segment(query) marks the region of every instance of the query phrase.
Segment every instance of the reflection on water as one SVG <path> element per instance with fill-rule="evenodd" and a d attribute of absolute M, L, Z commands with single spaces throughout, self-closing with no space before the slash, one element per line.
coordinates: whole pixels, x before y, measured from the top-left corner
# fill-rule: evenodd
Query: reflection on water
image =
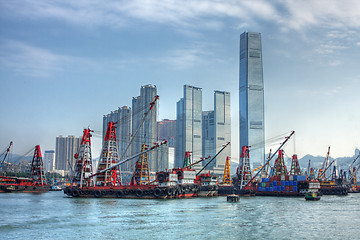
<path fill-rule="evenodd" d="M 129 199 L 68 198 L 64 196 L 62 192 L 50 192 L 39 195 L 27 194 L 22 193 L 0 194 L 0 233 L 1 239 L 133 239 L 157 239 L 161 238 L 182 239 L 272 239 L 329 239 L 333 238 L 358 239 L 360 220 L 360 194 L 350 194 L 346 196 L 323 196 L 319 202 L 308 202 L 301 198 L 253 197 L 242 197 L 238 203 L 227 203 L 225 197 L 169 200 Z"/>

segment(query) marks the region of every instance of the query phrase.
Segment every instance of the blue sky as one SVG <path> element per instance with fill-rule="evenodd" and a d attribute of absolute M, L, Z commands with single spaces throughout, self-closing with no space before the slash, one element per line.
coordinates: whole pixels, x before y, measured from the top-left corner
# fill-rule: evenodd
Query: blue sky
<path fill-rule="evenodd" d="M 55 148 L 55 138 L 59 135 L 81 135 L 83 128 L 89 126 L 99 132 L 102 128 L 102 116 L 124 105 L 130 105 L 132 97 L 139 95 L 140 85 L 156 84 L 160 97 L 159 118 L 175 119 L 176 103 L 182 96 L 184 83 L 203 88 L 203 110 L 211 110 L 213 106 L 213 90 L 231 91 L 232 127 L 232 156 L 235 161 L 238 157 L 238 65 L 239 35 L 245 31 L 261 32 L 262 38 L 265 91 L 265 118 L 266 138 L 271 138 L 292 130 L 296 131 L 295 143 L 289 144 L 286 150 L 289 156 L 295 150 L 298 155 L 325 155 L 329 145 L 333 157 L 354 155 L 354 148 L 360 146 L 360 93 L 360 1 L 280 1 L 154 1 L 150 0 L 120 1 L 92 1 L 88 0 L 66 1 L 55 0 L 27 1 L 0 0 L 0 72 L 1 88 L 0 101 L 1 125 L 0 149 L 5 149 L 10 140 L 14 141 L 14 152 L 22 154 L 37 144 L 41 145 L 43 151 Z M 93 138 L 93 156 L 99 155 L 101 138 Z"/>

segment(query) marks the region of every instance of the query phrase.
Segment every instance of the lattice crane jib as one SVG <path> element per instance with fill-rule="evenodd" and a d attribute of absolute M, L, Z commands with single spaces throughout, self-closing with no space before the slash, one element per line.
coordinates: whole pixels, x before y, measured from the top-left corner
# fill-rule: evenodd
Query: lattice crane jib
<path fill-rule="evenodd" d="M 283 150 L 279 150 L 278 153 L 278 157 L 275 161 L 274 166 L 274 175 L 286 175 L 286 167 L 284 161 L 284 154 Z"/>
<path fill-rule="evenodd" d="M 139 158 L 136 163 L 132 181 L 132 185 L 145 185 L 150 183 L 150 179 L 149 168 L 147 153 L 145 153 L 141 155 L 140 154 Z M 141 152 L 143 152 L 148 149 L 146 144 L 142 144 L 142 147 Z"/>
<path fill-rule="evenodd" d="M 295 153 L 292 157 L 291 167 L 290 171 L 290 175 L 299 175 L 303 174 L 301 172 L 300 166 L 298 160 L 298 158 L 296 154 Z"/>
<path fill-rule="evenodd" d="M 323 167 L 319 169 L 318 176 L 318 180 L 325 180 L 326 175 L 326 171 L 328 167 L 330 160 L 329 161 L 330 149 L 330 145 L 328 148 L 327 156 L 322 166 Z"/>
<path fill-rule="evenodd" d="M 41 146 L 37 145 L 35 147 L 33 159 L 31 165 L 33 180 L 35 185 L 46 185 L 46 177 L 44 172 L 42 156 L 40 147 Z"/>
<path fill-rule="evenodd" d="M 226 160 L 224 172 L 223 181 L 223 185 L 231 186 L 231 181 L 230 166 L 230 157 L 227 157 Z"/>
<path fill-rule="evenodd" d="M 238 173 L 237 173 L 239 181 L 240 181 L 240 187 L 241 189 L 246 186 L 248 186 L 249 181 L 252 179 L 252 175 L 250 167 L 249 150 L 248 146 L 243 146 L 242 149 L 239 166 L 238 167 Z"/>
<path fill-rule="evenodd" d="M 92 138 L 91 132 L 94 132 L 88 128 L 84 130 L 83 135 L 80 147 L 79 152 L 75 154 L 75 163 L 73 180 L 73 184 L 77 186 L 83 187 L 84 186 L 92 186 L 93 184 L 92 178 L 89 178 L 93 171 L 92 166 L 91 144 L 91 136 Z"/>
<path fill-rule="evenodd" d="M 98 165 L 98 172 L 104 169 L 106 169 L 119 162 L 119 158 L 117 146 L 116 132 L 116 128 L 115 126 L 116 122 L 109 122 L 104 140 L 103 147 L 100 159 Z M 118 165 L 117 167 L 106 171 L 97 175 L 96 180 L 96 185 L 105 186 L 112 186 L 121 185 L 121 177 L 120 168 Z"/>

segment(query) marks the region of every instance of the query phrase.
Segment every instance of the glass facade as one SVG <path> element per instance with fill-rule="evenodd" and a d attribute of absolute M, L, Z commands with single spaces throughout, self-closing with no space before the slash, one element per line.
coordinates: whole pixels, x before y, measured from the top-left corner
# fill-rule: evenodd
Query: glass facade
<path fill-rule="evenodd" d="M 175 163 L 175 167 L 182 167 L 185 154 L 186 150 L 187 151 L 191 152 L 191 162 L 198 161 L 202 156 L 202 92 L 201 88 L 185 85 L 184 88 L 184 97 L 177 104 L 177 115 L 176 144 Z M 199 163 L 198 165 L 193 167 L 195 169 L 200 169 L 201 167 Z"/>
<path fill-rule="evenodd" d="M 157 94 L 157 90 L 156 86 L 148 85 L 141 87 L 140 92 L 140 96 L 133 98 L 132 105 L 133 114 L 132 117 L 132 134 L 134 134 L 138 128 L 145 114 L 149 109 L 150 103 L 154 101 L 155 97 Z M 157 140 L 157 105 L 155 105 L 146 119 L 139 131 L 133 142 L 132 147 L 132 155 L 139 153 L 141 150 L 141 145 L 144 143 L 150 146 L 154 146 L 154 144 Z M 162 161 L 168 161 L 166 157 L 158 157 L 155 150 L 148 153 L 149 168 L 151 172 L 161 171 L 164 164 Z"/>
<path fill-rule="evenodd" d="M 240 55 L 239 78 L 239 96 L 240 126 L 240 149 L 244 146 L 250 146 L 250 160 L 253 162 L 264 162 L 265 148 L 264 103 L 263 67 L 262 60 L 261 35 L 260 33 L 250 32 L 243 32 L 240 37 Z"/>
<path fill-rule="evenodd" d="M 230 98 L 230 93 L 228 92 L 214 91 L 214 116 L 215 132 L 215 136 L 214 141 L 216 149 L 216 154 L 226 143 L 231 142 L 231 121 Z M 229 144 L 215 160 L 215 165 L 214 169 L 216 174 L 223 174 L 226 160 L 227 157 L 231 157 L 231 147 Z"/>
<path fill-rule="evenodd" d="M 224 144 L 231 141 L 231 124 L 230 101 L 230 92 L 214 91 L 214 111 L 204 111 L 202 115 L 203 117 L 203 157 L 211 156 L 211 157 L 215 156 L 218 151 L 222 148 Z M 218 157 L 211 162 L 207 167 L 207 169 L 213 169 L 215 174 L 222 175 L 224 171 L 225 164 L 227 156 L 231 157 L 231 146 L 227 146 Z"/>

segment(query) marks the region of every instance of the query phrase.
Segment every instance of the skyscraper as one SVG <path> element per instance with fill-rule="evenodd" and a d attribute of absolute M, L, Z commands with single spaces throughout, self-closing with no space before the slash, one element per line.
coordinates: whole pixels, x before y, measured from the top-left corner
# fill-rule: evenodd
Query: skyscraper
<path fill-rule="evenodd" d="M 191 162 L 199 161 L 202 156 L 202 92 L 201 88 L 185 85 L 184 88 L 184 97 L 180 99 L 177 103 L 177 110 L 176 133 L 175 160 L 174 167 L 182 167 L 184 159 L 185 153 L 187 151 L 191 152 Z M 198 169 L 202 166 L 199 164 L 194 166 L 195 169 Z"/>
<path fill-rule="evenodd" d="M 240 149 L 244 146 L 251 146 L 250 151 L 250 160 L 253 162 L 259 162 L 263 163 L 265 152 L 264 107 L 264 95 L 263 72 L 262 56 L 261 37 L 261 33 L 251 32 L 243 32 L 240 37 L 240 52 L 239 83 L 239 91 L 240 133 Z"/>
<path fill-rule="evenodd" d="M 225 144 L 231 141 L 231 125 L 230 102 L 230 92 L 214 91 L 214 111 L 207 111 L 203 112 L 203 142 L 203 157 L 211 156 L 212 157 L 216 155 Z M 226 159 L 226 157 L 231 157 L 231 146 L 227 146 L 218 157 L 211 162 L 207 167 L 207 169 L 213 169 L 215 174 L 223 175 Z"/>
<path fill-rule="evenodd" d="M 116 123 L 116 131 L 117 145 L 120 158 L 121 157 L 129 143 L 131 134 L 131 110 L 128 106 L 124 106 L 114 111 L 109 114 L 103 116 L 103 142 L 107 130 L 108 122 L 112 122 Z M 132 162 L 127 162 L 121 165 L 121 171 L 134 171 L 134 164 L 129 164 Z M 123 158 L 128 158 L 131 154 L 131 146 L 127 151 Z M 124 159 L 120 159 L 120 161 L 122 160 Z"/>
<path fill-rule="evenodd" d="M 44 154 L 44 161 L 43 159 L 44 164 L 44 168 L 48 171 L 54 171 L 55 169 L 55 151 L 53 150 L 46 150 Z"/>
<path fill-rule="evenodd" d="M 56 170 L 62 170 L 70 172 L 74 165 L 74 157 L 75 153 L 77 153 L 79 149 L 81 141 L 81 137 L 70 136 L 66 137 L 60 136 L 56 138 L 56 151 L 55 162 Z"/>
<path fill-rule="evenodd" d="M 133 112 L 132 115 L 132 134 L 133 136 L 140 125 L 145 114 L 150 108 L 150 103 L 154 101 L 155 97 L 157 94 L 157 90 L 156 86 L 147 85 L 141 87 L 140 92 L 140 96 L 133 98 L 132 105 Z M 146 119 L 139 131 L 133 142 L 131 151 L 133 155 L 140 152 L 143 143 L 152 147 L 157 140 L 157 106 L 155 105 Z M 150 171 L 155 172 L 160 170 L 163 165 L 162 161 L 167 161 L 162 158 L 156 156 L 157 154 L 153 151 L 148 153 L 148 158 Z"/>
<path fill-rule="evenodd" d="M 158 137 L 158 141 L 167 140 L 168 142 L 169 147 L 174 147 L 175 145 L 176 127 L 176 120 L 163 119 L 163 120 L 158 122 L 157 125 Z"/>

